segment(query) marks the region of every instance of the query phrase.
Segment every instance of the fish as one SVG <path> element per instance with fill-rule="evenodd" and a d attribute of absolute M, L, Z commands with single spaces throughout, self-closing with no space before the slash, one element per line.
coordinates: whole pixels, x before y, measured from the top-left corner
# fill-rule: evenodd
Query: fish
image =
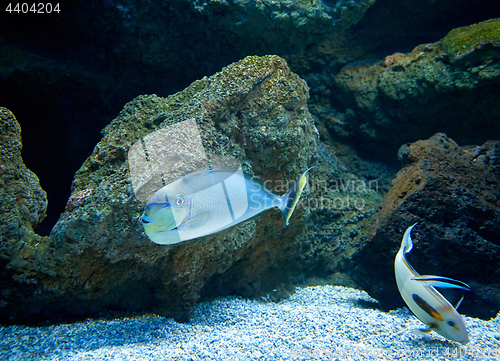
<path fill-rule="evenodd" d="M 306 175 L 313 167 L 306 170 L 286 193 L 281 196 L 259 179 L 238 169 L 223 167 L 207 168 L 190 173 L 158 190 L 148 201 L 140 219 L 146 234 L 152 242 L 162 245 L 174 244 L 206 236 L 223 230 L 245 221 L 264 211 L 274 207 L 280 208 L 287 227 L 307 181 Z"/>
<path fill-rule="evenodd" d="M 469 342 L 468 332 L 465 324 L 457 309 L 463 299 L 463 295 L 454 307 L 442 294 L 437 291 L 435 287 L 442 288 L 454 288 L 462 290 L 470 291 L 470 286 L 462 282 L 450 278 L 430 275 L 420 275 L 409 263 L 406 258 L 405 254 L 411 251 L 413 245 L 411 237 L 411 230 L 418 224 L 416 223 L 406 229 L 401 245 L 394 262 L 396 282 L 400 293 L 403 299 L 409 308 L 417 318 L 428 327 L 414 332 L 417 334 L 429 333 L 433 331 L 450 340 L 458 342 L 465 345 Z"/>

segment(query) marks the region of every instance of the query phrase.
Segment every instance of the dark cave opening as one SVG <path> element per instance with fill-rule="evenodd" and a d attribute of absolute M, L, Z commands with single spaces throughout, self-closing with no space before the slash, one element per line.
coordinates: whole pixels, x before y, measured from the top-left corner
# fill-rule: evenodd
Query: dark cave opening
<path fill-rule="evenodd" d="M 21 126 L 22 131 L 21 135 L 23 144 L 22 155 L 25 165 L 36 174 L 40 181 L 42 189 L 46 190 L 48 201 L 47 216 L 37 228 L 36 232 L 41 235 L 48 235 L 65 207 L 68 198 L 70 194 L 70 187 L 74 174 L 91 152 L 93 148 L 100 138 L 100 130 L 112 116 L 101 106 L 92 108 L 101 114 L 101 119 L 86 123 L 86 119 L 95 119 L 95 111 L 85 111 L 86 106 L 78 110 L 80 103 L 77 95 L 60 97 L 56 102 L 52 93 L 41 90 L 34 84 L 27 84 L 18 87 L 14 86 L 12 81 L 0 79 L 0 97 L 2 101 L 1 105 L 9 109 L 13 112 Z M 99 100 L 95 98 L 95 105 L 99 104 Z"/>

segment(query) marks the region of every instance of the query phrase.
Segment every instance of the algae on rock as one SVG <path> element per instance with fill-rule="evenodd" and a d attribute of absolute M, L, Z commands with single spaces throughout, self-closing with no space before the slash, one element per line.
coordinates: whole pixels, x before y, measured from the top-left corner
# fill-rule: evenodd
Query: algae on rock
<path fill-rule="evenodd" d="M 498 32 L 499 20 L 495 19 L 481 23 L 453 30 L 439 42 L 419 45 L 408 54 L 396 53 L 387 56 L 384 60 L 357 61 L 344 66 L 331 82 L 329 91 L 334 94 L 328 110 L 324 105 L 318 107 L 322 113 L 317 116 L 324 120 L 326 127 L 336 139 L 361 143 L 358 148 L 383 161 L 395 163 L 397 150 L 402 144 L 426 138 L 437 132 L 444 132 L 461 143 L 470 144 L 481 143 L 490 138 L 490 134 L 500 132 L 498 120 L 500 116 L 500 96 L 497 90 L 500 79 L 500 50 Z"/>
<path fill-rule="evenodd" d="M 453 58 L 462 57 L 484 46 L 500 47 L 500 19 L 491 19 L 480 23 L 454 29 L 451 31 L 439 42 L 444 51 L 448 53 Z"/>
<path fill-rule="evenodd" d="M 40 271 L 39 266 L 40 262 L 39 253 L 44 251 L 48 242 L 47 237 L 42 237 L 33 232 L 35 227 L 44 219 L 47 206 L 47 197 L 40 185 L 37 176 L 24 165 L 21 155 L 21 128 L 14 115 L 8 109 L 0 107 L 0 128 L 1 132 L 0 145 L 0 198 L 1 202 L 0 211 L 0 217 L 2 221 L 0 225 L 0 320 L 5 321 L 17 316 L 16 308 L 24 296 L 25 289 L 34 289 Z M 29 308 L 35 302 L 28 300 L 26 303 Z"/>

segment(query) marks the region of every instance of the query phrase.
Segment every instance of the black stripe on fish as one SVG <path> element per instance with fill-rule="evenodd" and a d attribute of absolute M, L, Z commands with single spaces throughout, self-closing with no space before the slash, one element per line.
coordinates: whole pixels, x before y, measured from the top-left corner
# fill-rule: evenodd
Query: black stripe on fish
<path fill-rule="evenodd" d="M 235 217 L 233 211 L 230 199 L 226 186 L 225 182 L 221 182 L 224 193 L 227 205 L 227 207 L 228 207 L 232 222 L 234 222 L 235 221 Z"/>
<path fill-rule="evenodd" d="M 436 309 L 435 309 L 428 303 L 418 295 L 416 294 L 412 294 L 412 297 L 416 304 L 424 311 L 429 315 L 435 319 L 437 319 L 444 322 L 444 318 L 440 315 Z"/>

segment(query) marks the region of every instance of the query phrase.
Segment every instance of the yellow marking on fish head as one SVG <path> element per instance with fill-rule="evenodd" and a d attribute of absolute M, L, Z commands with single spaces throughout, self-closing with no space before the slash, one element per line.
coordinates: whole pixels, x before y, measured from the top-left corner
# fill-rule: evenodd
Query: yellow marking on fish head
<path fill-rule="evenodd" d="M 146 206 L 143 214 L 141 218 L 146 234 L 153 232 L 162 232 L 174 229 L 182 223 L 190 213 L 190 204 L 189 197 L 182 194 L 183 189 L 174 183 L 162 188 L 153 195 Z"/>

